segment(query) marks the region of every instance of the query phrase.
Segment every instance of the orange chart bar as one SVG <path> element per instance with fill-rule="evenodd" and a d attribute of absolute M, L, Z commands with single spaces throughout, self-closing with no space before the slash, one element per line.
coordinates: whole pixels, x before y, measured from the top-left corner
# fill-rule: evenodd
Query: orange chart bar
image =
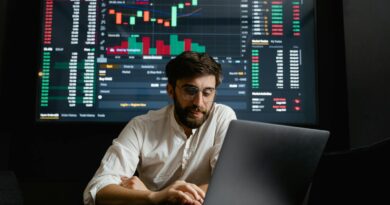
<path fill-rule="evenodd" d="M 144 22 L 149 22 L 150 20 L 150 12 L 148 11 L 144 11 L 143 16 L 144 18 Z"/>
<path fill-rule="evenodd" d="M 122 24 L 122 13 L 121 12 L 117 12 L 116 15 L 116 24 Z"/>

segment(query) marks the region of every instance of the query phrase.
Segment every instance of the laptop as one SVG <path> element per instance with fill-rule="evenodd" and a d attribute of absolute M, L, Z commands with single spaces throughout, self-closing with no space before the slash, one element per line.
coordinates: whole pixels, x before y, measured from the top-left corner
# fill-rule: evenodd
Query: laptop
<path fill-rule="evenodd" d="M 303 202 L 310 183 L 329 137 L 329 131 L 314 129 L 241 120 L 233 120 L 230 124 L 211 180 L 209 186 L 207 194 L 205 198 L 204 205 L 299 205 Z"/>

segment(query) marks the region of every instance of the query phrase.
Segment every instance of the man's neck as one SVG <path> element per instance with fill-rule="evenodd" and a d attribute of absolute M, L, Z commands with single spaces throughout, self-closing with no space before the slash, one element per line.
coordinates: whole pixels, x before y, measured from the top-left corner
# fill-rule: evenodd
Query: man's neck
<path fill-rule="evenodd" d="M 186 128 L 184 128 L 185 133 L 188 139 L 192 134 L 193 134 L 192 129 Z"/>
<path fill-rule="evenodd" d="M 182 124 L 178 118 L 177 114 L 175 113 L 174 112 L 174 117 L 176 121 L 179 125 L 179 126 L 183 128 L 184 132 L 188 139 L 193 133 L 192 132 L 192 130 L 193 129 L 189 128 L 183 124 Z"/>

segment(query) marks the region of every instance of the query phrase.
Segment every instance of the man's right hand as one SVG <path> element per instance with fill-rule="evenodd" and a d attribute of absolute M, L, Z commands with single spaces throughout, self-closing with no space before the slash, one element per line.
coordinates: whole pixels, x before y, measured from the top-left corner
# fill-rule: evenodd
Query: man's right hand
<path fill-rule="evenodd" d="M 162 190 L 158 192 L 153 192 L 149 195 L 154 204 L 174 204 L 195 205 L 200 205 L 203 203 L 205 196 L 205 192 L 196 185 L 180 180 L 178 180 L 171 185 Z"/>

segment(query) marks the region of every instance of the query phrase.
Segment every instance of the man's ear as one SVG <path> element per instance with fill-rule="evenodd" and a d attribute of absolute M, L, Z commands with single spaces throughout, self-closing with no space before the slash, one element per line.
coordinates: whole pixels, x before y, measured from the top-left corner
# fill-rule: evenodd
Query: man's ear
<path fill-rule="evenodd" d="M 169 96 L 173 99 L 174 97 L 174 87 L 170 84 L 168 82 L 166 89 Z"/>

